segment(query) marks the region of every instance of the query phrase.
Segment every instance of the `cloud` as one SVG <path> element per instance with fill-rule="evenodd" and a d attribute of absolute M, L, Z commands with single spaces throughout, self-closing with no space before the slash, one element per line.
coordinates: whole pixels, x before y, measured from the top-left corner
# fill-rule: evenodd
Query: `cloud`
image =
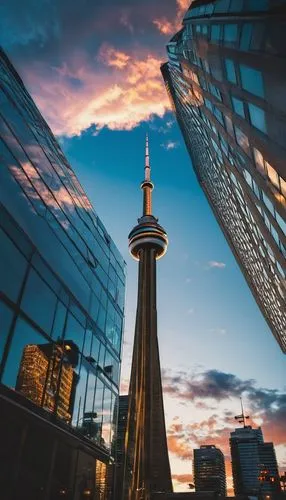
<path fill-rule="evenodd" d="M 234 396 L 239 397 L 245 391 L 253 390 L 253 381 L 251 380 L 242 381 L 239 378 L 232 374 L 221 372 L 217 370 L 207 370 L 207 371 L 192 375 L 183 372 L 173 375 L 165 371 L 163 376 L 164 392 L 171 394 L 183 400 L 188 400 L 192 401 L 198 399 L 212 398 L 218 401 Z"/>
<path fill-rule="evenodd" d="M 172 141 L 170 140 L 165 143 L 162 143 L 161 146 L 162 147 L 168 151 L 171 150 L 178 148 L 179 144 L 178 142 Z"/>
<path fill-rule="evenodd" d="M 176 0 L 177 6 L 177 12 L 175 18 L 168 19 L 165 15 L 159 18 L 154 19 L 153 23 L 157 28 L 161 34 L 170 36 L 173 35 L 181 28 L 182 24 L 183 17 L 185 13 L 191 4 L 191 0 Z"/>
<path fill-rule="evenodd" d="M 227 266 L 226 265 L 224 262 L 214 261 L 209 261 L 207 265 L 206 269 L 210 269 L 214 268 L 219 269 L 223 269 Z"/>
<path fill-rule="evenodd" d="M 120 51 L 109 45 L 105 44 L 99 48 L 97 59 L 102 68 L 100 72 L 92 65 L 85 55 L 80 53 L 74 54 L 72 62 L 63 64 L 49 69 L 42 64 L 36 64 L 31 68 L 25 68 L 24 75 L 25 80 L 33 90 L 35 100 L 54 132 L 59 135 L 72 136 L 77 135 L 94 125 L 99 130 L 105 126 L 113 130 L 130 130 L 141 122 L 148 120 L 154 115 L 162 117 L 169 108 L 169 103 L 159 71 L 160 61 L 156 56 L 149 53 L 135 54 Z"/>
<path fill-rule="evenodd" d="M 173 474 L 172 477 L 172 479 L 178 483 L 183 484 L 192 484 L 193 480 L 193 478 L 192 474 Z"/>
<path fill-rule="evenodd" d="M 226 329 L 222 328 L 213 328 L 209 330 L 209 333 L 216 335 L 225 335 L 227 333 Z"/>

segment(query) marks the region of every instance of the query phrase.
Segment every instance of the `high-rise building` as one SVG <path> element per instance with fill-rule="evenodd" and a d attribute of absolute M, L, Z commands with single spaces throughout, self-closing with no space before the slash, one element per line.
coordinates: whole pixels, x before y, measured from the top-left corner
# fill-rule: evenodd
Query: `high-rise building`
<path fill-rule="evenodd" d="M 1 327 L 0 344 L 0 485 L 1 497 L 9 499 L 56 500 L 63 497 L 72 500 L 79 500 L 87 496 L 94 500 L 103 499 L 106 491 L 105 480 L 107 465 L 114 457 L 111 445 L 115 428 L 121 349 L 125 279 L 125 263 L 92 206 L 56 140 L 8 58 L 0 51 L 0 323 Z"/>
<path fill-rule="evenodd" d="M 260 477 L 259 475 L 260 483 L 260 488 L 263 493 L 268 494 L 274 494 L 281 491 L 280 481 L 276 455 L 274 446 L 272 442 L 268 443 L 263 443 L 258 445 L 258 449 L 260 464 Z"/>
<path fill-rule="evenodd" d="M 128 395 L 120 395 L 119 398 L 118 414 L 117 431 L 116 438 L 114 442 L 115 450 L 115 462 L 114 466 L 115 478 L 113 482 L 114 486 L 114 500 L 120 500 L 120 495 L 123 490 L 124 469 L 125 459 L 125 442 L 127 425 L 128 415 L 128 404 L 129 400 Z"/>
<path fill-rule="evenodd" d="M 286 0 L 193 0 L 184 18 L 182 29 L 174 36 L 167 46 L 169 62 L 162 66 L 162 73 L 198 180 L 206 196 L 255 298 L 271 330 L 282 350 L 286 353 L 286 235 L 286 169 L 285 165 L 286 111 L 285 89 L 286 83 L 286 68 L 284 63 L 286 54 L 285 29 Z"/>
<path fill-rule="evenodd" d="M 147 137 L 146 145 L 145 178 L 141 185 L 143 192 L 143 214 L 129 236 L 129 246 L 132 256 L 139 262 L 138 299 L 129 395 L 129 402 L 126 447 L 125 476 L 124 481 L 128 500 L 150 499 L 153 493 L 160 492 L 172 492 L 172 486 L 167 444 L 164 411 L 157 331 L 156 292 L 156 261 L 166 253 L 168 241 L 166 232 L 158 223 L 158 219 L 152 215 L 152 191 L 154 187 L 150 175 L 149 146 Z"/>
<path fill-rule="evenodd" d="M 234 489 L 236 495 L 247 494 L 259 494 L 262 492 L 272 492 L 280 490 L 278 479 L 278 467 L 273 443 L 264 443 L 263 435 L 261 428 L 254 429 L 250 426 L 243 426 L 245 427 L 235 429 L 235 431 L 231 432 L 230 443 L 232 466 Z"/>
<path fill-rule="evenodd" d="M 196 492 L 214 492 L 223 496 L 226 496 L 226 482 L 225 463 L 224 456 L 221 450 L 214 445 L 203 445 L 198 449 L 194 449 L 193 469 L 193 473 Z"/>

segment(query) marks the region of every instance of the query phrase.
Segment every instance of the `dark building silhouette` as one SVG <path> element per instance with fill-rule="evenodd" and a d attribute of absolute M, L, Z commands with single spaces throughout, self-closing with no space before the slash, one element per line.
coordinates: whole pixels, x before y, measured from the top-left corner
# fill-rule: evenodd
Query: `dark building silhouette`
<path fill-rule="evenodd" d="M 286 51 L 285 32 L 286 10 L 285 0 L 194 0 L 184 18 L 182 28 L 172 39 L 167 46 L 169 62 L 162 66 L 162 73 L 198 180 L 206 196 L 258 304 L 271 330 L 282 350 L 286 353 L 286 263 L 286 169 L 285 165 L 286 143 L 286 70 L 285 61 Z"/>
<path fill-rule="evenodd" d="M 158 224 L 158 220 L 152 214 L 152 191 L 154 187 L 150 177 L 149 146 L 146 138 L 146 149 L 145 178 L 141 185 L 143 192 L 143 215 L 138 221 L 138 225 L 132 230 L 129 236 L 129 246 L 132 256 L 139 261 L 138 298 L 134 345 L 129 392 L 129 403 L 126 446 L 125 487 L 125 496 L 130 500 L 137 500 L 141 497 L 149 499 L 154 492 L 172 492 L 172 486 L 166 435 L 157 332 L 156 292 L 156 260 L 165 254 L 168 242 L 165 230 Z"/>
<path fill-rule="evenodd" d="M 257 495 L 263 493 L 280 491 L 280 486 L 278 483 L 278 467 L 273 443 L 264 443 L 263 434 L 261 428 L 254 429 L 250 426 L 243 426 L 245 427 L 235 429 L 235 431 L 231 433 L 230 444 L 234 490 L 236 495 Z"/>
<path fill-rule="evenodd" d="M 224 456 L 221 450 L 212 445 L 203 445 L 198 449 L 194 449 L 193 472 L 196 492 L 214 492 L 224 496 L 226 495 L 226 482 L 225 463 Z"/>
<path fill-rule="evenodd" d="M 86 498 L 105 500 L 107 464 L 114 459 L 112 444 L 116 422 L 114 415 L 118 394 L 125 284 L 125 263 L 93 208 L 55 138 L 4 52 L 0 51 L 0 321 L 1 328 L 0 343 L 0 496 L 8 500 L 57 500 L 63 497 L 70 500 Z"/>

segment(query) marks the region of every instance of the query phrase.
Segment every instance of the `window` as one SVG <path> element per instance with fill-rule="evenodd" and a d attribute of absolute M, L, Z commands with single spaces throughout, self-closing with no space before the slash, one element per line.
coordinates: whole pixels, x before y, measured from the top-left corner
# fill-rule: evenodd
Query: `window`
<path fill-rule="evenodd" d="M 234 62 L 230 59 L 225 59 L 225 68 L 226 72 L 227 80 L 232 83 L 236 85 L 237 81 L 236 75 Z"/>
<path fill-rule="evenodd" d="M 204 99 L 205 103 L 205 105 L 212 113 L 212 105 L 211 101 L 208 101 L 210 100 L 206 98 Z"/>
<path fill-rule="evenodd" d="M 238 127 L 234 126 L 236 139 L 239 146 L 247 153 L 249 152 L 249 142 L 247 137 Z"/>
<path fill-rule="evenodd" d="M 265 165 L 267 170 L 268 176 L 274 186 L 279 189 L 280 187 L 279 182 L 279 178 L 277 173 L 275 169 L 267 162 L 265 162 Z"/>
<path fill-rule="evenodd" d="M 240 100 L 234 97 L 232 97 L 232 102 L 233 108 L 236 113 L 243 118 L 245 118 L 244 105 L 244 103 Z"/>
<path fill-rule="evenodd" d="M 250 121 L 252 125 L 261 131 L 265 133 L 267 133 L 266 127 L 265 114 L 264 110 L 251 103 L 249 103 L 249 107 Z"/>
<path fill-rule="evenodd" d="M 231 0 L 231 6 L 230 4 L 229 12 L 240 12 L 243 8 L 243 0 Z"/>
<path fill-rule="evenodd" d="M 282 194 L 286 197 L 286 182 L 280 177 L 281 190 Z"/>
<path fill-rule="evenodd" d="M 84 340 L 84 335 L 85 331 L 81 324 L 77 321 L 73 315 L 69 312 L 65 331 L 65 340 L 68 341 L 73 341 L 76 345 L 78 348 L 80 352 L 82 352 Z"/>
<path fill-rule="evenodd" d="M 67 312 L 67 308 L 63 305 L 61 301 L 58 301 L 56 312 L 53 324 L 52 335 L 52 336 L 55 340 L 60 339 L 62 338 L 65 321 Z"/>
<path fill-rule="evenodd" d="M 262 155 L 260 152 L 260 151 L 255 148 L 253 148 L 254 155 L 256 166 L 259 172 L 263 175 L 265 175 L 264 160 Z"/>
<path fill-rule="evenodd" d="M 215 6 L 215 13 L 227 13 L 228 11 L 230 0 L 217 0 Z"/>
<path fill-rule="evenodd" d="M 215 105 L 213 109 L 214 115 L 221 124 L 223 127 L 224 125 L 223 116 L 221 111 L 220 111 Z"/>
<path fill-rule="evenodd" d="M 47 341 L 34 329 L 26 322 L 23 319 L 19 318 L 16 324 L 9 352 L 9 355 L 4 369 L 3 380 L 2 378 L 3 383 L 9 387 L 18 390 L 28 396 L 28 392 L 30 388 L 31 384 L 28 384 L 29 380 L 32 384 L 32 373 L 27 371 L 26 385 L 21 377 L 21 375 L 29 364 L 30 368 L 38 366 L 39 368 L 41 365 L 41 355 L 38 348 L 42 344 L 47 343 Z M 37 357 L 31 352 L 38 353 Z M 28 362 L 32 359 L 34 364 Z M 36 398 L 36 393 L 34 395 Z"/>
<path fill-rule="evenodd" d="M 238 35 L 238 25 L 236 24 L 226 24 L 224 27 L 224 42 L 232 44 L 235 42 L 236 42 Z"/>
<path fill-rule="evenodd" d="M 222 25 L 212 25 L 211 28 L 211 40 L 216 42 L 220 40 L 221 26 Z"/>
<path fill-rule="evenodd" d="M 2 357 L 4 350 L 9 331 L 12 321 L 13 315 L 13 311 L 1 301 L 0 302 L 0 362 L 1 364 Z"/>
<path fill-rule="evenodd" d="M 27 264 L 26 260 L 12 242 L 0 228 L 0 290 L 12 300 L 16 302 L 23 282 Z"/>
<path fill-rule="evenodd" d="M 259 97 L 264 98 L 265 94 L 264 93 L 264 88 L 263 79 L 261 71 L 255 69 L 241 64 L 240 68 L 242 87 L 245 90 Z"/>
<path fill-rule="evenodd" d="M 252 36 L 252 25 L 248 23 L 245 23 L 242 27 L 241 37 L 240 44 L 240 49 L 248 52 L 250 44 Z"/>
<path fill-rule="evenodd" d="M 49 334 L 51 330 L 55 312 L 57 300 L 56 296 L 35 271 L 31 268 L 24 292 L 24 295 L 22 300 L 21 307 L 40 327 Z"/>
<path fill-rule="evenodd" d="M 247 0 L 245 10 L 252 11 L 265 11 L 268 9 L 269 5 L 268 6 L 269 0 L 258 0 L 260 1 L 254 0 Z"/>

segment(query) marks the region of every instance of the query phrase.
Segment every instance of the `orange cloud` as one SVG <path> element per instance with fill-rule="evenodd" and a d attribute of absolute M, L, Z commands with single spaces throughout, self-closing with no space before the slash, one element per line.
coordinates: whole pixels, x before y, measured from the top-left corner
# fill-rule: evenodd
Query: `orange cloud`
<path fill-rule="evenodd" d="M 173 480 L 179 483 L 184 484 L 189 484 L 193 482 L 193 476 L 190 474 L 173 474 L 172 477 Z"/>
<path fill-rule="evenodd" d="M 170 21 L 165 17 L 159 18 L 154 20 L 153 23 L 163 35 L 173 35 L 181 28 L 183 17 L 185 13 L 191 4 L 193 0 L 176 0 L 177 6 L 177 13 L 174 21 Z"/>
<path fill-rule="evenodd" d="M 107 127 L 113 130 L 129 130 L 137 126 L 140 122 L 149 120 L 153 115 L 162 117 L 170 107 L 169 101 L 161 78 L 160 69 L 161 61 L 156 55 L 136 52 L 136 54 L 119 51 L 105 43 L 100 49 L 96 60 L 98 65 L 91 64 L 82 53 L 75 54 L 72 61 L 57 68 L 52 68 L 47 75 L 42 66 L 36 65 L 24 74 L 24 80 L 32 90 L 35 100 L 56 135 L 74 136 L 94 125 L 99 129 Z"/>

